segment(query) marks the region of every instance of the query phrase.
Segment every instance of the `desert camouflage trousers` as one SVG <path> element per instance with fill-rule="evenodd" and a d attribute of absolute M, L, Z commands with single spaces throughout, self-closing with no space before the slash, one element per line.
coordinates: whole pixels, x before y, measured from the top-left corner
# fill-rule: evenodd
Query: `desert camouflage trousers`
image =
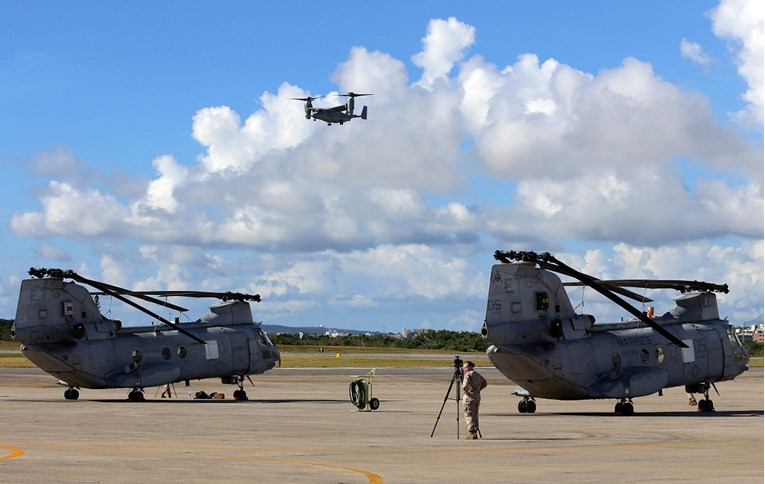
<path fill-rule="evenodd" d="M 469 402 L 463 401 L 463 411 L 467 426 L 468 432 L 477 432 L 479 428 L 479 410 L 480 400 L 474 400 Z"/>

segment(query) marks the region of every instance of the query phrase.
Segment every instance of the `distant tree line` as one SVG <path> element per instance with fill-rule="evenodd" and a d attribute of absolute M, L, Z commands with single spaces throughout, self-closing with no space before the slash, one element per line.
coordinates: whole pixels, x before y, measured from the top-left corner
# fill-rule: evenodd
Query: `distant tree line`
<path fill-rule="evenodd" d="M 360 347 L 451 350 L 456 351 L 486 351 L 490 344 L 478 333 L 466 331 L 457 332 L 446 330 L 429 330 L 410 334 L 407 338 L 396 335 L 379 333 L 330 337 L 326 335 L 310 335 L 286 334 L 268 335 L 275 345 L 337 346 Z"/>
<path fill-rule="evenodd" d="M 764 344 L 759 342 L 755 342 L 751 340 L 746 340 L 741 343 L 751 357 L 763 357 Z"/>
<path fill-rule="evenodd" d="M 13 322 L 13 320 L 0 319 L 0 341 L 11 341 L 11 329 Z"/>

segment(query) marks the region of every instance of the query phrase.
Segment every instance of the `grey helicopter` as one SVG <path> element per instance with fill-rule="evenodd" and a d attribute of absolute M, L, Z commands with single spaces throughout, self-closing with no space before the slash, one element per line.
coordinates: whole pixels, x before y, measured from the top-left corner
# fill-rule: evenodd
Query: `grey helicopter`
<path fill-rule="evenodd" d="M 127 388 L 129 401 L 145 401 L 144 388 L 218 377 L 225 384 L 239 385 L 233 393 L 234 400 L 248 400 L 243 385 L 245 378 L 253 384 L 250 375 L 264 373 L 280 363 L 280 353 L 252 317 L 249 301 L 260 302 L 260 296 L 229 292 L 171 291 L 136 292 L 83 277 L 70 270 L 30 268 L 29 273 L 33 278 L 22 280 L 12 337 L 21 344 L 21 352 L 37 366 L 67 386 L 63 396 L 69 400 L 79 399 L 79 389 Z M 172 322 L 137 303 L 135 299 L 165 307 L 173 311 L 186 312 L 185 308 L 157 298 L 173 296 L 219 298 L 221 302 L 210 307 L 210 312 L 195 322 L 179 323 L 179 317 Z M 163 324 L 159 325 L 128 327 L 101 314 L 99 304 L 100 295 L 110 296 L 141 311 Z M 86 286 L 96 289 L 92 293 Z"/>
<path fill-rule="evenodd" d="M 691 403 L 701 412 L 715 411 L 709 392 L 716 382 L 732 380 L 748 369 L 749 356 L 739 340 L 731 324 L 719 317 L 715 292 L 728 293 L 728 286 L 696 281 L 670 280 L 600 280 L 571 268 L 548 253 L 497 250 L 494 256 L 500 263 L 492 266 L 485 321 L 481 333 L 492 344 L 487 351 L 488 357 L 499 371 L 519 386 L 513 394 L 523 398 L 517 405 L 520 413 L 536 413 L 536 398 L 561 400 L 616 399 L 614 412 L 619 415 L 634 415 L 633 398 L 655 394 L 661 396 L 664 388 L 684 386 Z M 634 320 L 596 324 L 593 315 L 575 313 L 564 285 L 590 287 L 634 316 Z M 682 294 L 674 298 L 675 307 L 659 317 L 652 317 L 628 303 L 623 297 L 646 303 L 652 300 L 627 289 L 627 287 L 650 289 L 677 289 Z M 575 282 L 563 283 L 558 274 L 572 278 Z M 697 403 L 693 394 L 704 394 Z"/>
<path fill-rule="evenodd" d="M 345 94 L 338 94 L 338 96 L 348 97 L 348 101 L 344 105 L 340 105 L 329 108 L 319 108 L 313 107 L 312 101 L 320 97 L 289 98 L 306 102 L 304 106 L 306 119 L 320 120 L 325 122 L 330 126 L 334 123 L 343 124 L 350 121 L 355 118 L 367 119 L 367 106 L 363 106 L 362 110 L 360 115 L 354 115 L 355 103 L 354 99 L 357 97 L 374 95 L 367 93 L 359 93 L 349 92 Z"/>

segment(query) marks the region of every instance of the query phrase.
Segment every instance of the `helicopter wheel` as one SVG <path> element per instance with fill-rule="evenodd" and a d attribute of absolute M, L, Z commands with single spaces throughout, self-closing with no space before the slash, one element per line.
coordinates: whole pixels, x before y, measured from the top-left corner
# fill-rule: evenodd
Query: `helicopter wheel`
<path fill-rule="evenodd" d="M 236 390 L 233 392 L 233 396 L 234 400 L 239 401 L 244 401 L 248 400 L 247 394 L 245 390 L 239 389 L 241 390 Z"/>
<path fill-rule="evenodd" d="M 526 404 L 526 407 L 527 413 L 533 414 L 536 410 L 536 404 L 533 400 L 529 400 Z"/>
<path fill-rule="evenodd" d="M 64 395 L 65 399 L 70 400 L 77 400 L 79 397 L 79 391 L 73 388 L 68 388 L 70 389 L 65 390 Z"/>
<path fill-rule="evenodd" d="M 634 415 L 634 407 L 632 402 L 626 401 L 618 401 L 615 406 L 614 413 L 617 415 L 621 415 L 625 416 L 630 415 Z"/>
<path fill-rule="evenodd" d="M 134 402 L 140 402 L 145 401 L 145 397 L 143 393 L 139 390 L 132 390 L 128 395 L 128 400 Z"/>
<path fill-rule="evenodd" d="M 706 398 L 701 400 L 698 403 L 698 412 L 713 412 L 715 411 L 712 400 Z"/>
<path fill-rule="evenodd" d="M 529 398 L 525 398 L 518 403 L 518 411 L 521 413 L 530 413 L 532 414 L 536 412 L 536 405 L 535 401 Z"/>

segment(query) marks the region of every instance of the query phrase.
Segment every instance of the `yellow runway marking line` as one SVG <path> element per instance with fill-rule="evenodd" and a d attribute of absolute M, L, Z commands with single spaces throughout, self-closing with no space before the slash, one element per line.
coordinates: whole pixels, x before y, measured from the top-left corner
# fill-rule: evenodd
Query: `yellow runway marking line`
<path fill-rule="evenodd" d="M 368 478 L 370 484 L 382 484 L 383 480 L 382 477 L 374 473 L 360 469 L 344 466 L 333 465 L 321 463 L 289 459 L 254 456 L 244 456 L 218 455 L 214 457 L 217 457 L 235 459 L 251 459 L 274 462 L 321 467 L 323 467 L 348 471 L 363 475 Z"/>
<path fill-rule="evenodd" d="M 0 446 L 0 451 L 5 451 L 9 451 L 9 454 L 5 455 L 1 452 L 0 453 L 0 460 L 5 460 L 15 458 L 24 455 L 24 451 L 16 448 L 10 447 Z"/>

